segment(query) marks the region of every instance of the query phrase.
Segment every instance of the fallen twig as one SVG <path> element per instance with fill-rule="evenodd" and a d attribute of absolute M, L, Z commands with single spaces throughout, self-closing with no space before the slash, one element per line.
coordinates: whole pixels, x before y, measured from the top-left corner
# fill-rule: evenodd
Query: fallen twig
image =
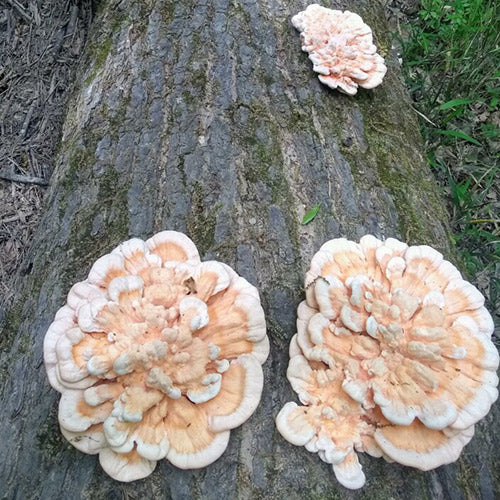
<path fill-rule="evenodd" d="M 37 102 L 36 98 L 32 103 L 25 117 L 19 136 L 22 140 L 24 138 L 27 132 L 33 113 L 35 107 Z"/>
<path fill-rule="evenodd" d="M 18 221 L 20 218 L 20 216 L 19 215 L 15 215 L 7 218 L 1 219 L 0 220 L 0 224 L 5 224 Z"/>
<path fill-rule="evenodd" d="M 65 38 L 70 38 L 74 36 L 79 11 L 78 6 L 74 5 L 71 7 L 70 19 L 67 25 L 66 31 Z"/>
<path fill-rule="evenodd" d="M 28 14 L 23 6 L 16 0 L 6 0 L 17 12 L 23 19 L 29 23 L 33 22 L 33 18 Z"/>
<path fill-rule="evenodd" d="M 412 109 L 421 117 L 426 121 L 435 127 L 437 127 L 438 126 L 434 123 L 426 116 L 413 106 L 412 105 Z"/>
<path fill-rule="evenodd" d="M 12 173 L 4 172 L 0 171 L 0 179 L 27 184 L 33 184 L 43 186 L 48 186 L 48 181 L 40 177 L 32 176 L 28 176 Z"/>

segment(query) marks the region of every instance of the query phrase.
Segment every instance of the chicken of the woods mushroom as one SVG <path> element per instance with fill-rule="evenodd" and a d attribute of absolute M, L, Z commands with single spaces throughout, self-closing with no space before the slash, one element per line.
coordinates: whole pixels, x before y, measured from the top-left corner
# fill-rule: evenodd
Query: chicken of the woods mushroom
<path fill-rule="evenodd" d="M 365 478 L 356 451 L 425 470 L 455 461 L 474 433 L 474 424 L 487 414 L 497 395 L 499 354 L 490 338 L 493 330 L 492 318 L 483 305 L 485 299 L 474 286 L 463 280 L 459 271 L 438 252 L 428 246 L 410 246 L 391 238 L 382 241 L 368 234 L 357 243 L 342 238 L 329 241 L 315 254 L 305 280 L 307 299 L 298 306 L 297 334 L 291 340 L 287 376 L 302 405 L 287 402 L 276 417 L 277 427 L 285 439 L 312 452 L 317 452 L 322 460 L 332 465 L 338 481 L 347 488 L 355 489 L 364 486 Z"/>
<path fill-rule="evenodd" d="M 163 231 L 146 241 L 131 239 L 96 261 L 85 281 L 75 284 L 69 292 L 66 304 L 57 313 L 45 336 L 44 345 L 44 360 L 50 384 L 62 394 L 59 406 L 59 422 L 62 433 L 71 444 L 84 453 L 98 454 L 103 469 L 114 479 L 127 482 L 145 477 L 153 471 L 157 461 L 165 457 L 175 466 L 185 469 L 204 467 L 219 458 L 227 447 L 230 431 L 248 419 L 259 403 L 263 386 L 262 365 L 268 356 L 269 348 L 264 315 L 257 290 L 228 266 L 214 261 L 201 262 L 195 244 L 181 232 Z"/>
<path fill-rule="evenodd" d="M 352 12 L 333 10 L 312 3 L 304 10 L 292 18 L 292 25 L 301 32 L 302 50 L 309 53 L 309 58 L 312 62 L 314 71 L 319 73 L 319 80 L 330 87 L 350 95 L 357 94 L 358 85 L 367 89 L 371 89 L 379 85 L 382 81 L 387 69 L 384 63 L 384 59 L 376 52 L 376 47 L 373 43 L 372 32 L 369 26 L 365 24 L 360 16 Z"/>

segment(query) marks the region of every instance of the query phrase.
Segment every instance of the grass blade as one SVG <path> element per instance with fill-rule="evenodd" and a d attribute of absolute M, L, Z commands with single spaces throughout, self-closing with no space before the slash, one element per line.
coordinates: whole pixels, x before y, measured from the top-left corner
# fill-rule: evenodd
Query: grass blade
<path fill-rule="evenodd" d="M 311 222 L 316 216 L 319 211 L 321 205 L 317 203 L 317 205 L 307 212 L 304 216 L 301 223 L 303 225 L 305 225 Z"/>
<path fill-rule="evenodd" d="M 456 107 L 457 106 L 468 104 L 472 103 L 476 101 L 475 99 L 455 99 L 448 101 L 440 106 L 439 106 L 438 110 L 444 110 Z"/>
<path fill-rule="evenodd" d="M 478 141 L 464 132 L 456 130 L 438 130 L 436 131 L 440 134 L 451 136 L 456 138 L 465 140 L 469 142 L 478 146 L 482 146 L 482 144 Z"/>

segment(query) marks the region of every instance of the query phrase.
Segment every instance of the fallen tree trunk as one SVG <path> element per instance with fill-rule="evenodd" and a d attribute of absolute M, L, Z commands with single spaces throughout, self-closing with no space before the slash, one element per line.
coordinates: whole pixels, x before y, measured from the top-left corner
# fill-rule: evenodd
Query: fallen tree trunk
<path fill-rule="evenodd" d="M 311 256 L 325 240 L 342 235 L 356 240 L 365 233 L 399 237 L 411 243 L 430 243 L 452 258 L 446 212 L 424 160 L 416 122 L 392 57 L 382 7 L 378 2 L 337 2 L 334 6 L 358 11 L 374 29 L 380 52 L 388 58 L 389 71 L 383 86 L 350 99 L 321 85 L 300 48 L 300 39 L 290 23 L 290 16 L 305 7 L 305 1 L 263 0 L 144 1 L 140 0 L 103 1 L 68 110 L 57 164 L 39 229 L 19 278 L 17 300 L 5 318 L 1 341 L 1 434 L 0 487 L 3 498 L 322 498 L 359 497 L 338 485 L 329 466 L 313 455 L 284 441 L 274 427 L 274 418 L 284 402 L 296 399 L 285 377 L 289 340 L 295 332 L 296 306 L 303 296 L 303 276 Z M 96 458 L 76 451 L 60 435 L 57 422 L 57 393 L 49 387 L 43 366 L 42 347 L 44 333 L 73 283 L 86 277 L 92 261 L 132 235 L 145 238 L 165 228 L 184 231 L 195 241 L 203 257 L 225 261 L 260 289 L 273 348 L 265 367 L 265 386 L 261 404 L 250 420 L 232 433 L 228 449 L 219 461 L 202 470 L 180 471 L 163 459 L 150 477 L 132 484 L 118 484 L 103 473 Z M 424 473 L 365 456 L 361 458 L 368 480 L 361 496 L 380 498 L 493 498 L 498 484 L 499 445 L 488 426 L 499 426 L 497 404 L 457 463 Z M 318 203 L 322 206 L 315 220 L 305 227 L 300 224 L 304 212 Z"/>

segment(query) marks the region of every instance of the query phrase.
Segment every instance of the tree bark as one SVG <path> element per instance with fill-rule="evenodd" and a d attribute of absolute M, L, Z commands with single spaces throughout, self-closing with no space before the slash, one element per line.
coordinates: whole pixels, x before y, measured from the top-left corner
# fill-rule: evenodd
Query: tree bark
<path fill-rule="evenodd" d="M 344 236 L 356 240 L 365 233 L 432 245 L 453 259 L 446 213 L 437 186 L 424 161 L 418 127 L 392 54 L 382 4 L 371 0 L 329 2 L 330 7 L 355 10 L 373 27 L 380 52 L 387 58 L 389 70 L 382 87 L 349 98 L 320 84 L 300 46 L 299 37 L 289 18 L 307 5 L 307 1 L 267 0 L 102 1 L 67 113 L 60 150 L 40 226 L 18 281 L 17 301 L 5 316 L 0 345 L 1 496 L 9 499 L 50 498 L 420 498 L 493 498 L 498 493 L 500 456 L 498 404 L 477 428 L 476 435 L 458 462 L 427 473 L 361 456 L 368 483 L 360 492 L 348 492 L 337 483 L 330 467 L 305 450 L 287 443 L 277 432 L 273 419 L 286 401 L 297 400 L 285 376 L 288 359 L 288 342 L 295 332 L 296 306 L 304 298 L 303 277 L 314 252 L 329 238 Z M 272 346 L 270 356 L 264 367 L 265 385 L 261 404 L 250 420 L 232 433 L 228 449 L 218 461 L 203 470 L 180 471 L 163 459 L 149 478 L 130 484 L 118 484 L 102 472 L 96 457 L 79 453 L 61 437 L 56 420 L 59 395 L 48 385 L 43 364 L 43 335 L 72 284 L 85 278 L 93 261 L 130 236 L 145 238 L 164 228 L 186 232 L 195 242 L 204 258 L 225 261 L 260 289 Z M 318 203 L 322 206 L 315 220 L 305 227 L 300 224 L 303 214 Z"/>

